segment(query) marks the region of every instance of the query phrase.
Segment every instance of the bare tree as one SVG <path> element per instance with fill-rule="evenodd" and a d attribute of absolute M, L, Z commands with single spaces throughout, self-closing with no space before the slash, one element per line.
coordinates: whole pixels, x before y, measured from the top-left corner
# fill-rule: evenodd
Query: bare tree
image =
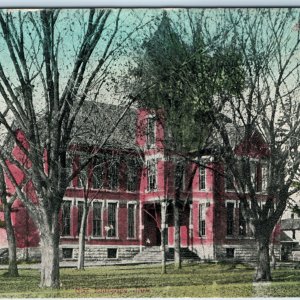
<path fill-rule="evenodd" d="M 13 225 L 12 226 L 11 213 L 12 205 L 14 201 L 15 197 L 8 199 L 7 190 L 5 180 L 5 178 L 2 166 L 0 166 L 0 188 L 1 198 L 4 214 L 4 219 L 7 236 L 8 244 L 8 256 L 9 254 L 8 260 L 9 258 L 8 275 L 14 277 L 15 277 L 19 276 L 17 264 L 16 245 L 16 240 Z"/>
<path fill-rule="evenodd" d="M 266 281 L 271 280 L 269 245 L 274 227 L 285 209 L 290 196 L 300 189 L 292 183 L 298 180 L 300 159 L 299 152 L 299 135 L 300 131 L 299 116 L 300 108 L 299 99 L 299 65 L 300 36 L 296 21 L 300 18 L 298 9 L 246 9 L 233 12 L 226 11 L 224 20 L 232 27 L 232 31 L 228 33 L 227 41 L 240 55 L 242 63 L 243 85 L 238 86 L 234 94 L 214 93 L 211 98 L 211 107 L 215 108 L 211 115 L 218 135 L 215 143 L 221 142 L 220 147 L 223 151 L 221 158 L 227 166 L 227 176 L 231 177 L 234 181 L 236 193 L 241 203 L 244 217 L 252 226 L 257 245 L 257 267 L 255 281 Z M 259 170 L 261 179 L 257 180 L 257 170 Z"/>
<path fill-rule="evenodd" d="M 40 242 L 42 258 L 41 267 L 41 287 L 60 288 L 59 267 L 59 213 L 63 197 L 68 183 L 74 175 L 67 176 L 66 154 L 71 140 L 72 129 L 78 113 L 86 99 L 92 98 L 108 77 L 113 63 L 117 63 L 122 48 L 143 24 L 143 20 L 138 21 L 133 30 L 121 26 L 124 21 L 120 10 L 101 9 L 62 11 L 54 9 L 34 12 L 20 10 L 16 12 L 1 10 L 0 15 L 1 38 L 4 54 L 0 64 L 0 91 L 3 102 L 13 115 L 15 125 L 21 131 L 14 130 L 9 119 L 1 111 L 0 120 L 7 132 L 14 140 L 21 154 L 29 160 L 30 164 L 21 165 L 15 158 L 10 162 L 16 164 L 34 187 L 36 199 L 32 199 L 17 183 L 7 163 L 7 157 L 0 152 L 0 162 L 8 178 L 15 187 L 17 196 L 24 204 L 40 233 Z M 37 200 L 39 205 L 33 204 Z"/>

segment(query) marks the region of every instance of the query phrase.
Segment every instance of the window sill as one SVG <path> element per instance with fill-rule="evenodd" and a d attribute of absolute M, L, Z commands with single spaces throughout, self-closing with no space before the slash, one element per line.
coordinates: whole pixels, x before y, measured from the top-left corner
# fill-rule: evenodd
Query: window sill
<path fill-rule="evenodd" d="M 146 190 L 147 193 L 159 192 L 158 191 L 157 187 L 156 189 L 150 190 Z"/>
<path fill-rule="evenodd" d="M 106 240 L 119 240 L 121 239 L 117 236 L 118 237 L 105 237 Z"/>
<path fill-rule="evenodd" d="M 127 240 L 134 241 L 138 241 L 138 239 L 136 237 L 132 238 L 127 237 Z"/>
<path fill-rule="evenodd" d="M 76 237 L 68 235 L 69 236 L 62 236 L 61 234 L 60 239 L 72 239 L 76 238 Z"/>
<path fill-rule="evenodd" d="M 93 240 L 105 240 L 105 237 L 101 236 L 103 237 L 98 236 L 100 237 L 95 236 L 91 236 L 90 239 Z"/>
<path fill-rule="evenodd" d="M 208 237 L 205 235 L 200 235 L 199 238 L 202 239 L 206 239 Z"/>
<path fill-rule="evenodd" d="M 231 239 L 236 239 L 238 238 L 232 235 L 226 235 L 226 239 L 233 240 Z"/>
<path fill-rule="evenodd" d="M 252 236 L 238 236 L 237 239 L 244 240 L 249 239 L 253 240 L 255 238 Z"/>

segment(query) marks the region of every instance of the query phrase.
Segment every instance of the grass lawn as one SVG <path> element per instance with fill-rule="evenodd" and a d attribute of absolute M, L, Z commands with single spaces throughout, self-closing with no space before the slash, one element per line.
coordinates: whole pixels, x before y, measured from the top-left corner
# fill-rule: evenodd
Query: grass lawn
<path fill-rule="evenodd" d="M 273 283 L 260 285 L 252 283 L 252 278 L 254 273 L 254 269 L 239 264 L 235 265 L 225 264 L 195 264 L 191 265 L 184 265 L 180 271 L 175 271 L 171 265 L 167 268 L 168 275 L 160 275 L 160 267 L 157 265 L 150 265 L 101 267 L 88 268 L 82 272 L 75 269 L 61 269 L 61 278 L 62 286 L 59 291 L 38 288 L 39 280 L 39 272 L 36 270 L 20 270 L 20 278 L 9 278 L 4 276 L 5 270 L 0 270 L 1 282 L 0 298 L 17 297 L 74 297 L 78 298 L 91 297 L 209 297 L 264 297 L 268 296 L 281 297 L 300 297 L 300 270 L 290 270 L 284 269 L 273 271 Z"/>

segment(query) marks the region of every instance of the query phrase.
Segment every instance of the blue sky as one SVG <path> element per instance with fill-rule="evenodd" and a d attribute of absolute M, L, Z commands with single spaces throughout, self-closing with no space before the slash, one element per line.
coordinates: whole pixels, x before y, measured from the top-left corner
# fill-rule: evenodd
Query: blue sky
<path fill-rule="evenodd" d="M 53 0 L 49 1 L 31 0 L 1 0 L 0 7 L 43 7 L 56 6 L 73 7 L 84 6 L 86 7 L 91 6 L 104 7 L 102 6 L 111 7 L 120 7 L 118 6 L 127 7 L 137 6 L 140 7 L 162 7 L 166 6 L 170 7 L 177 6 L 185 7 L 190 6 L 190 7 L 209 6 L 233 6 L 237 7 L 244 6 L 272 6 L 270 7 L 279 6 L 299 6 L 299 0 L 244 0 L 240 1 L 236 0 L 167 0 L 103 0 L 84 0 L 86 1 L 79 0 Z"/>

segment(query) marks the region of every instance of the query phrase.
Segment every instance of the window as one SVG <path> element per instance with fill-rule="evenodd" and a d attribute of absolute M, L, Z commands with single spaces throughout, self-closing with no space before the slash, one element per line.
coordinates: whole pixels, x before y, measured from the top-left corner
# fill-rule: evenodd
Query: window
<path fill-rule="evenodd" d="M 185 167 L 183 163 L 181 162 L 176 165 L 175 172 L 175 188 L 177 189 L 184 190 L 185 180 Z"/>
<path fill-rule="evenodd" d="M 262 169 L 260 164 L 257 164 L 256 167 L 255 173 L 256 171 L 255 178 L 255 188 L 256 192 L 262 192 Z"/>
<path fill-rule="evenodd" d="M 73 159 L 72 161 L 71 157 L 67 156 L 66 161 L 66 179 L 68 179 L 71 175 L 72 177 L 73 171 Z M 72 187 L 73 185 L 73 180 L 71 180 L 67 183 L 69 187 Z"/>
<path fill-rule="evenodd" d="M 234 258 L 234 256 L 235 248 L 226 248 L 226 258 Z"/>
<path fill-rule="evenodd" d="M 227 235 L 233 235 L 234 231 L 234 203 L 228 202 L 227 205 Z"/>
<path fill-rule="evenodd" d="M 147 120 L 147 130 L 146 134 L 147 138 L 147 147 L 150 147 L 154 145 L 155 143 L 155 118 L 153 117 L 149 117 Z"/>
<path fill-rule="evenodd" d="M 92 181 L 93 187 L 94 188 L 100 189 L 103 188 L 104 184 L 104 176 L 105 160 L 105 156 L 102 154 L 94 160 L 93 175 Z"/>
<path fill-rule="evenodd" d="M 87 184 L 88 176 L 88 168 L 87 166 L 81 170 L 80 173 L 77 178 L 78 178 L 77 186 L 80 187 L 84 187 L 82 186 Z"/>
<path fill-rule="evenodd" d="M 199 236 L 205 236 L 206 234 L 206 205 L 204 204 L 199 204 Z"/>
<path fill-rule="evenodd" d="M 81 201 L 77 203 L 78 212 L 77 227 L 77 235 L 81 234 L 80 233 L 80 229 L 83 215 L 84 203 Z"/>
<path fill-rule="evenodd" d="M 200 190 L 205 190 L 206 188 L 206 170 L 204 166 L 200 166 L 199 171 L 199 178 Z"/>
<path fill-rule="evenodd" d="M 296 232 L 293 228 L 292 233 L 292 239 L 296 239 Z"/>
<path fill-rule="evenodd" d="M 62 248 L 62 251 L 63 259 L 72 259 L 73 257 L 73 248 Z"/>
<path fill-rule="evenodd" d="M 138 164 L 136 160 L 137 159 L 131 158 L 127 160 L 127 190 L 132 192 L 137 190 L 138 188 Z"/>
<path fill-rule="evenodd" d="M 228 169 L 230 168 L 226 168 L 225 175 L 225 190 L 234 190 L 234 178 L 230 170 Z"/>
<path fill-rule="evenodd" d="M 108 203 L 108 226 L 107 237 L 116 237 L 117 233 L 117 203 Z"/>
<path fill-rule="evenodd" d="M 261 178 L 262 184 L 262 192 L 265 192 L 267 190 L 268 182 L 268 170 L 266 165 L 262 165 L 261 169 L 262 179 Z"/>
<path fill-rule="evenodd" d="M 93 236 L 96 237 L 101 237 L 102 235 L 102 203 L 100 202 L 94 202 L 93 205 Z"/>
<path fill-rule="evenodd" d="M 156 189 L 157 187 L 156 182 L 157 170 L 156 165 L 156 161 L 154 160 L 150 160 L 152 161 L 147 161 L 147 178 L 148 180 L 147 185 L 147 189 L 148 191 L 152 191 Z"/>
<path fill-rule="evenodd" d="M 117 249 L 115 248 L 108 248 L 107 251 L 107 258 L 117 258 Z"/>
<path fill-rule="evenodd" d="M 71 208 L 71 202 L 69 201 L 64 201 L 62 207 L 62 235 L 65 236 L 70 236 L 71 224 L 71 218 L 70 220 L 71 214 L 70 216 Z"/>
<path fill-rule="evenodd" d="M 108 188 L 111 190 L 115 190 L 118 188 L 119 182 L 118 173 L 119 175 L 119 162 L 117 159 L 117 157 L 111 156 L 111 158 L 107 161 L 109 162 L 107 178 L 108 180 Z"/>
<path fill-rule="evenodd" d="M 128 238 L 134 238 L 135 236 L 135 228 L 136 224 L 135 215 L 135 204 L 128 204 Z"/>
<path fill-rule="evenodd" d="M 239 235 L 241 236 L 245 236 L 246 234 L 246 221 L 242 213 L 242 209 L 243 205 L 244 204 L 240 203 L 239 210 Z"/>

